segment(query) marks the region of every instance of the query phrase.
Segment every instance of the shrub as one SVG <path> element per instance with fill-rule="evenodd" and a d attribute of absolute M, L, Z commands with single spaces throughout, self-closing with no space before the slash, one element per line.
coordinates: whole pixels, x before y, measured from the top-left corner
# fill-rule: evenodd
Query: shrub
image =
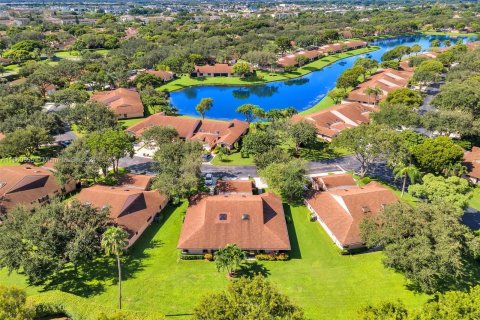
<path fill-rule="evenodd" d="M 205 253 L 207 254 L 203 254 L 205 255 L 203 256 L 205 260 L 209 261 L 213 261 L 213 254 L 209 253 Z"/>
<path fill-rule="evenodd" d="M 180 253 L 180 259 L 183 260 L 200 260 L 204 259 L 204 257 L 203 255 L 187 254 Z"/>
<path fill-rule="evenodd" d="M 259 261 L 284 261 L 288 260 L 289 256 L 285 253 L 281 253 L 277 254 L 272 253 L 270 254 L 258 254 L 254 257 Z"/>

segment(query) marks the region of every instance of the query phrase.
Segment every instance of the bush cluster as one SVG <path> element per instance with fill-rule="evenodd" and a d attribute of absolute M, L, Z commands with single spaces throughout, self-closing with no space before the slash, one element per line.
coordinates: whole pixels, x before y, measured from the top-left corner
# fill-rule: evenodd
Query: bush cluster
<path fill-rule="evenodd" d="M 271 253 L 272 254 L 258 254 L 254 257 L 258 260 L 261 261 L 285 261 L 289 259 L 289 258 L 288 254 L 284 253 L 275 254 Z"/>
<path fill-rule="evenodd" d="M 202 255 L 186 254 L 182 254 L 181 252 L 180 257 L 180 259 L 183 260 L 200 260 L 204 259 L 204 256 Z"/>

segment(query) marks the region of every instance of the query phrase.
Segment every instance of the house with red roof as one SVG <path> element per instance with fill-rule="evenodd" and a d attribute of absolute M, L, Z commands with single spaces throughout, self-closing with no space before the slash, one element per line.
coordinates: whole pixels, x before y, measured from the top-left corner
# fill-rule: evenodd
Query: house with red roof
<path fill-rule="evenodd" d="M 115 114 L 118 118 L 123 119 L 143 117 L 144 115 L 144 107 L 139 94 L 135 89 L 119 88 L 114 90 L 97 92 L 91 96 L 91 100 L 105 105 L 109 107 Z"/>
<path fill-rule="evenodd" d="M 228 64 L 216 64 L 212 65 L 209 65 L 195 66 L 194 70 L 191 74 L 192 77 L 216 77 L 221 76 L 226 77 L 230 77 L 234 75 L 233 66 L 232 66 Z"/>
<path fill-rule="evenodd" d="M 464 157 L 464 164 L 466 167 L 468 171 L 464 176 L 466 178 L 470 181 L 475 184 L 480 184 L 480 148 L 478 147 L 473 147 L 471 151 L 469 151 L 465 152 Z"/>
<path fill-rule="evenodd" d="M 98 208 L 103 208 L 108 207 L 110 212 L 109 217 L 113 223 L 123 228 L 128 234 L 128 247 L 132 246 L 139 238 L 156 217 L 168 204 L 168 198 L 155 190 L 150 190 L 151 176 L 128 174 L 121 181 L 119 185 L 115 186 L 94 185 L 94 186 L 82 189 L 75 199 L 84 204 L 88 204 Z"/>
<path fill-rule="evenodd" d="M 208 195 L 201 195 L 194 199 L 187 210 L 177 247 L 185 254 L 201 254 L 214 252 L 224 247 L 228 244 L 236 244 L 243 250 L 254 253 L 268 253 L 284 251 L 289 251 L 291 247 L 282 203 L 281 199 L 271 193 L 256 195 L 230 193 L 232 194 Z"/>
<path fill-rule="evenodd" d="M 31 164 L 22 164 L 24 165 L 4 166 L 0 166 L 0 214 L 5 214 L 14 207 L 18 205 L 24 205 L 28 207 L 38 204 L 46 203 L 52 198 L 56 196 L 60 196 L 76 190 L 76 183 L 72 182 L 62 185 L 57 182 L 54 176 L 53 170 L 50 170 L 47 166 L 43 167 L 38 167 Z"/>
<path fill-rule="evenodd" d="M 315 216 L 317 220 L 336 245 L 342 249 L 353 249 L 365 246 L 360 236 L 360 225 L 363 219 L 377 216 L 384 206 L 397 202 L 398 200 L 394 193 L 389 189 L 376 182 L 372 182 L 362 187 L 358 186 L 351 175 L 345 174 L 340 175 L 331 175 L 315 178 L 313 184 L 316 189 L 309 195 L 305 201 L 308 208 Z"/>
<path fill-rule="evenodd" d="M 331 107 L 305 116 L 299 114 L 292 116 L 292 122 L 297 123 L 295 122 L 305 121 L 311 123 L 316 127 L 318 136 L 328 141 L 330 141 L 343 130 L 348 128 L 352 128 L 365 123 L 369 123 L 369 116 L 371 112 L 377 111 L 377 108 L 359 103 L 343 103 Z"/>
<path fill-rule="evenodd" d="M 186 140 L 199 141 L 209 150 L 213 149 L 216 145 L 220 145 L 230 149 L 249 131 L 249 123 L 235 119 L 230 121 L 208 120 L 204 120 L 164 115 L 162 112 L 148 117 L 127 129 L 128 132 L 138 137 L 147 129 L 154 126 L 159 126 L 172 127 L 177 130 L 180 137 Z"/>

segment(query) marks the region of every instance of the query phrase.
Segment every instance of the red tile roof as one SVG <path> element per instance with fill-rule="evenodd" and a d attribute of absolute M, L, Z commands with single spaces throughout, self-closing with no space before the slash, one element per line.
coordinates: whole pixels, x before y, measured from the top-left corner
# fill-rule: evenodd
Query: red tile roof
<path fill-rule="evenodd" d="M 346 100 L 351 101 L 370 104 L 373 104 L 385 98 L 389 92 L 399 88 L 403 88 L 407 86 L 410 79 L 413 75 L 413 70 L 396 70 L 388 68 L 380 70 L 352 91 L 349 94 Z M 383 91 L 383 95 L 377 97 L 376 101 L 374 95 L 366 95 L 365 90 L 370 87 L 373 88 L 378 87 Z"/>
<path fill-rule="evenodd" d="M 259 195 L 228 195 L 206 196 L 196 201 L 188 208 L 177 247 L 186 250 L 216 250 L 228 244 L 236 244 L 244 250 L 290 250 L 290 243 L 281 199 L 270 193 Z M 225 220 L 219 219 L 222 214 Z"/>
<path fill-rule="evenodd" d="M 253 185 L 252 181 L 248 180 L 218 180 L 216 186 L 216 190 L 218 194 L 253 194 Z"/>
<path fill-rule="evenodd" d="M 32 165 L 24 164 L 25 165 L 7 166 L 0 167 L 0 209 L 7 211 L 18 204 L 23 204 L 29 206 L 37 203 L 41 203 L 43 198 L 62 194 L 62 186 L 56 180 L 53 174 L 50 170 Z M 66 193 L 75 190 L 75 183 L 71 183 L 65 186 Z"/>
<path fill-rule="evenodd" d="M 300 115 L 295 115 L 291 118 L 293 122 L 306 121 L 312 123 L 316 126 L 318 134 L 326 138 L 330 139 L 334 137 L 339 133 L 345 129 L 357 126 L 363 123 L 369 123 L 369 113 L 376 111 L 376 108 L 370 106 L 366 106 L 359 103 L 346 103 L 337 105 L 331 107 L 306 116 Z"/>
<path fill-rule="evenodd" d="M 325 191 L 316 192 L 306 199 L 309 206 L 317 215 L 322 226 L 326 227 L 327 231 L 337 244 L 343 248 L 363 246 L 360 234 L 360 224 L 364 218 L 377 215 L 384 205 L 395 203 L 399 200 L 392 191 L 375 182 L 372 182 L 363 187 L 353 186 L 342 188 L 336 188 Z"/>
<path fill-rule="evenodd" d="M 205 74 L 232 74 L 233 72 L 233 67 L 227 64 L 216 64 L 212 65 L 195 66 L 195 72 Z"/>
<path fill-rule="evenodd" d="M 473 147 L 471 151 L 465 152 L 464 157 L 464 164 L 466 165 L 468 172 L 468 176 L 478 179 L 480 179 L 480 148 L 478 147 Z"/>
<path fill-rule="evenodd" d="M 153 220 L 156 214 L 160 212 L 165 207 L 168 202 L 167 198 L 154 190 L 150 191 L 146 191 L 139 188 L 131 187 L 126 185 L 114 187 L 99 185 L 95 185 L 81 190 L 75 200 L 99 208 L 109 207 L 110 211 L 110 218 L 118 225 L 124 228 L 129 234 L 129 247 L 133 244 Z"/>
<path fill-rule="evenodd" d="M 138 117 L 143 117 L 144 113 L 144 109 L 139 93 L 134 89 L 119 88 L 114 90 L 94 93 L 91 97 L 91 100 L 104 104 L 110 107 L 114 113 L 118 116 L 123 117 L 126 113 L 127 118 Z"/>
<path fill-rule="evenodd" d="M 357 186 L 357 185 L 351 174 L 332 174 L 334 175 L 318 176 L 313 178 L 314 182 L 318 185 L 319 189 L 326 191 L 330 189 L 339 188 L 344 188 L 348 187 Z"/>
<path fill-rule="evenodd" d="M 175 75 L 173 72 L 169 71 L 162 71 L 150 70 L 145 71 L 150 74 L 160 78 L 164 81 L 168 81 L 173 79 Z"/>
<path fill-rule="evenodd" d="M 247 122 L 241 121 L 235 119 L 231 121 L 203 120 L 179 117 L 165 115 L 160 113 L 151 116 L 145 119 L 126 130 L 139 137 L 143 131 L 152 126 L 170 126 L 176 129 L 180 136 L 185 139 L 200 141 L 213 147 L 217 144 L 221 144 L 231 146 L 240 139 L 240 137 L 248 131 L 249 125 Z"/>

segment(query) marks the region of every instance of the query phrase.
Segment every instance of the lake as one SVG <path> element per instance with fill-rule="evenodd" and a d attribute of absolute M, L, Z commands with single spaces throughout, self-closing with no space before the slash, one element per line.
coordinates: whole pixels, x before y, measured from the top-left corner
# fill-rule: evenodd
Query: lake
<path fill-rule="evenodd" d="M 246 103 L 258 105 L 266 111 L 277 108 L 293 107 L 300 112 L 311 108 L 323 99 L 329 91 L 335 87 L 336 80 L 343 71 L 353 66 L 354 62 L 361 57 L 367 57 L 381 61 L 381 56 L 387 51 L 399 45 L 411 46 L 415 44 L 421 45 L 423 52 L 430 47 L 430 42 L 435 39 L 444 40 L 451 40 L 453 45 L 459 38 L 446 36 L 411 35 L 379 40 L 370 44 L 381 47 L 379 50 L 365 54 L 342 59 L 322 69 L 292 80 L 271 82 L 265 84 L 255 85 L 223 86 L 219 85 L 213 86 L 196 86 L 183 89 L 171 93 L 171 104 L 178 108 L 180 114 L 197 117 L 199 116 L 195 108 L 202 98 L 211 98 L 215 101 L 212 109 L 205 114 L 209 118 L 226 120 L 235 118 L 243 119 L 242 115 L 235 112 L 236 108 Z M 466 42 L 473 41 L 475 38 L 461 37 Z"/>

